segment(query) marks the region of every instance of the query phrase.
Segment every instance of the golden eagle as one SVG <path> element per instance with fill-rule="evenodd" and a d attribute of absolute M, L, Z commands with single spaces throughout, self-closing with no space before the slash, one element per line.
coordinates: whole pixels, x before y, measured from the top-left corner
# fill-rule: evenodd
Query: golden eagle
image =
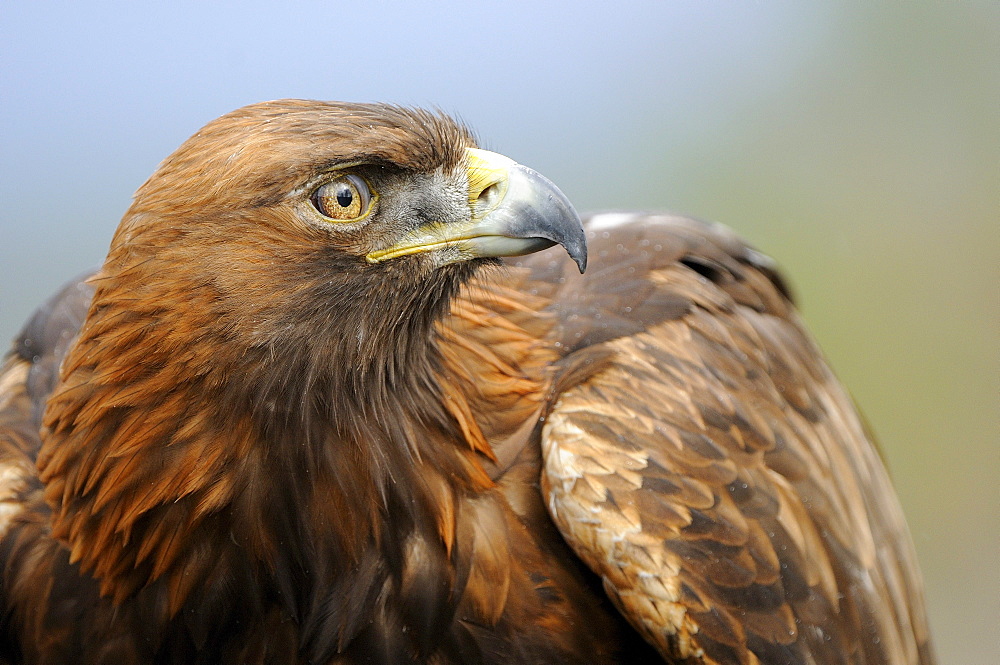
<path fill-rule="evenodd" d="M 0 384 L 0 660 L 9 663 L 586 663 L 634 662 L 812 664 L 932 663 L 920 579 L 903 516 L 870 435 L 797 316 L 784 283 L 769 260 L 722 227 L 673 216 L 615 213 L 580 220 L 562 193 L 541 174 L 477 146 L 470 132 L 442 114 L 392 106 L 286 100 L 248 106 L 212 122 L 179 147 L 138 191 L 98 273 L 70 285 L 34 315 L 3 362 Z"/>

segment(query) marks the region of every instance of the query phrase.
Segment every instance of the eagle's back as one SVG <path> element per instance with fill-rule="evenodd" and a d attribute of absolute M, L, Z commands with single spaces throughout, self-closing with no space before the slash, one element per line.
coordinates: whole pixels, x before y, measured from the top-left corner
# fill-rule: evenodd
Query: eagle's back
<path fill-rule="evenodd" d="M 642 634 L 668 657 L 720 663 L 933 663 L 918 566 L 903 515 L 877 449 L 846 391 L 836 379 L 796 313 L 787 287 L 771 262 L 723 227 L 677 217 L 614 213 L 585 221 L 592 267 L 582 277 L 544 253 L 519 260 L 527 290 L 550 299 L 546 311 L 556 319 L 549 334 L 563 355 L 540 438 L 544 458 L 542 485 L 548 510 L 574 551 L 600 576 L 610 597 Z"/>

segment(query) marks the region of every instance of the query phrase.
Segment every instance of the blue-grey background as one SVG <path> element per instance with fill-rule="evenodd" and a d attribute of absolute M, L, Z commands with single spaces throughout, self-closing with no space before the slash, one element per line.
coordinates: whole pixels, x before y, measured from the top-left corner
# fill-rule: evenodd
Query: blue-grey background
<path fill-rule="evenodd" d="M 214 117 L 247 103 L 284 96 L 440 106 L 475 127 L 483 143 L 547 174 L 584 210 L 616 208 L 669 209 L 726 222 L 780 261 L 794 283 L 807 321 L 880 435 L 925 568 L 932 622 L 943 664 L 1000 662 L 998 555 L 1000 551 L 998 289 L 1000 269 L 1000 9 L 999 3 L 713 2 L 352 2 L 35 2 L 3 0 L 0 9 L 0 336 L 9 340 L 36 304 L 68 278 L 99 262 L 133 191 L 180 142 Z"/>

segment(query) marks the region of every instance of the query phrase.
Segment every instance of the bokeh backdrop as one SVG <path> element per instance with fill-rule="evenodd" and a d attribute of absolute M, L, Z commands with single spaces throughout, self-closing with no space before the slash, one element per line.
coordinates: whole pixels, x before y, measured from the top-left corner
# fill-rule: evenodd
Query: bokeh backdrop
<path fill-rule="evenodd" d="M 955 3 L 759 2 L 420 2 L 35 2 L 4 0 L 0 5 L 0 337 L 10 339 L 37 304 L 67 279 L 99 262 L 131 194 L 171 150 L 210 119 L 247 103 L 286 96 L 438 106 L 474 126 L 483 143 L 539 170 L 558 183 L 582 211 L 618 208 L 668 209 L 728 223 L 778 260 L 791 278 L 807 321 L 879 434 L 909 520 L 926 577 L 932 623 L 942 663 L 1000 663 L 1000 489 L 1000 354 L 1000 2 Z"/>

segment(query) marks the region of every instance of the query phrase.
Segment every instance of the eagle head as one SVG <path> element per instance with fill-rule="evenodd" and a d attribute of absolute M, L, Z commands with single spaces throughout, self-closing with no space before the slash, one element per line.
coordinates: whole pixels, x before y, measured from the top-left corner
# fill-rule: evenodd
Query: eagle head
<path fill-rule="evenodd" d="M 298 354 L 326 345 L 332 324 L 338 337 L 348 328 L 357 348 L 336 348 L 337 363 L 386 364 L 373 355 L 376 349 L 407 347 L 399 342 L 426 331 L 426 322 L 440 317 L 457 288 L 481 266 L 498 263 L 497 257 L 523 255 L 560 243 L 583 271 L 586 264 L 586 244 L 580 219 L 567 198 L 544 176 L 501 155 L 476 148 L 471 132 L 442 114 L 387 105 L 284 100 L 247 106 L 211 122 L 166 159 L 138 192 L 115 237 L 102 276 L 109 283 L 128 284 L 129 297 L 172 307 L 156 312 L 159 322 L 181 332 L 196 327 L 232 348 L 296 349 Z"/>

